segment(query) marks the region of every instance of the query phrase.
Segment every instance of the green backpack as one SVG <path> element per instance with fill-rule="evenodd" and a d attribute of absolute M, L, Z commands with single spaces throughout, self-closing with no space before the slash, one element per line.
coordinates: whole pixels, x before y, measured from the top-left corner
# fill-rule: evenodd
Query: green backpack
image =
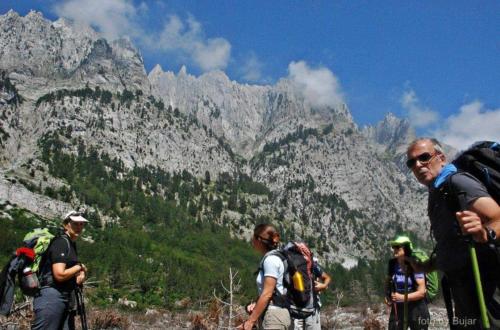
<path fill-rule="evenodd" d="M 37 228 L 26 234 L 23 240 L 24 246 L 30 248 L 34 250 L 35 256 L 33 262 L 30 266 L 33 273 L 39 272 L 40 263 L 43 255 L 48 248 L 52 240 L 55 236 L 49 232 L 48 228 Z"/>
<path fill-rule="evenodd" d="M 433 271 L 425 274 L 426 292 L 426 296 L 428 301 L 432 301 L 439 293 L 439 276 L 437 271 Z M 414 249 L 412 252 L 412 256 L 416 258 L 418 261 L 423 262 L 428 261 L 429 257 L 426 252 L 420 249 Z"/>
<path fill-rule="evenodd" d="M 40 282 L 38 278 L 40 273 L 44 256 L 55 236 L 49 232 L 48 228 L 36 228 L 25 235 L 22 246 L 18 248 L 6 267 L 9 267 L 13 259 L 17 260 L 13 271 L 17 273 L 19 280 L 19 285 L 23 293 L 28 296 L 33 296 L 40 290 Z"/>

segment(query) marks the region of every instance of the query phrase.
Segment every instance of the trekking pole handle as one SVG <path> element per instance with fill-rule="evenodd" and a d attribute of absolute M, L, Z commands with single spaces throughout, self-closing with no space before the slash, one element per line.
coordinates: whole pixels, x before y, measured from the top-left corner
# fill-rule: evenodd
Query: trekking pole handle
<path fill-rule="evenodd" d="M 467 203 L 465 197 L 465 193 L 461 192 L 462 193 L 458 193 L 457 196 L 459 204 L 459 208 L 461 212 L 466 211 L 467 209 Z M 459 235 L 463 238 L 464 241 L 470 244 L 473 242 L 471 235 L 464 235 L 462 232 L 460 224 L 457 219 L 456 221 L 457 226 L 458 224 L 458 231 Z"/>

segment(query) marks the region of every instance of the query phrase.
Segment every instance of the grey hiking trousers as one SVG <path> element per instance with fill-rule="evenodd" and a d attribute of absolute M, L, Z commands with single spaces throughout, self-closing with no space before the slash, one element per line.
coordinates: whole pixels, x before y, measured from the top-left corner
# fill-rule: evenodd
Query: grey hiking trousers
<path fill-rule="evenodd" d="M 63 294 L 56 289 L 51 287 L 43 287 L 35 297 L 33 302 L 34 308 L 35 318 L 32 324 L 31 330 L 75 330 L 75 312 L 70 312 L 69 303 L 69 298 L 67 295 Z"/>

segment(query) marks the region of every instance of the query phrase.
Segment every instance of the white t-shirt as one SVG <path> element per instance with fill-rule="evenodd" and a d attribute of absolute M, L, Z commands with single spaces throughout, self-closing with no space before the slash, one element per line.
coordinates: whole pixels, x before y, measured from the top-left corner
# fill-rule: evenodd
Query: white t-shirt
<path fill-rule="evenodd" d="M 279 256 L 273 255 L 268 255 L 272 252 L 268 252 L 264 257 L 261 271 L 259 271 L 256 281 L 259 295 L 262 293 L 264 282 L 264 277 L 268 276 L 277 279 L 276 288 L 280 294 L 285 294 L 286 290 L 283 285 L 283 278 L 285 269 L 284 264 Z"/>

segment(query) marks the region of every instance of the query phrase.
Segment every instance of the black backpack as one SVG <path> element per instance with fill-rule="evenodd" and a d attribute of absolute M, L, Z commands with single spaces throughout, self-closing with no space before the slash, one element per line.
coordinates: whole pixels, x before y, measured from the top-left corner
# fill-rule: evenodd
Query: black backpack
<path fill-rule="evenodd" d="M 456 166 L 458 170 L 474 177 L 483 183 L 491 197 L 500 205 L 500 145 L 498 142 L 486 141 L 475 142 L 471 147 L 460 154 L 451 162 Z M 449 320 L 452 320 L 453 314 L 451 293 L 447 278 L 443 277 L 442 281 L 443 289 L 443 294 L 447 310 Z M 465 207 L 464 202 L 459 200 L 454 191 L 449 192 L 456 201 L 450 201 L 451 209 L 461 210 Z M 491 246 L 495 252 L 498 261 L 500 264 L 500 246 Z M 447 187 L 444 189 L 449 189 L 453 175 L 448 178 Z"/>
<path fill-rule="evenodd" d="M 292 318 L 297 319 L 304 319 L 313 314 L 315 310 L 314 303 L 314 296 L 313 291 L 314 287 L 312 269 L 313 261 L 313 257 L 312 253 L 305 243 L 299 242 L 290 242 L 280 249 L 272 251 L 270 255 L 276 255 L 284 262 L 285 270 L 283 281 L 283 285 L 287 290 L 287 295 L 282 295 L 275 289 L 272 300 L 275 305 L 288 309 Z"/>
<path fill-rule="evenodd" d="M 0 315 L 10 315 L 14 304 L 15 295 L 16 279 L 19 287 L 24 295 L 29 296 L 35 296 L 39 291 L 42 286 L 47 286 L 52 284 L 52 276 L 51 265 L 46 264 L 46 253 L 56 237 L 61 237 L 61 233 L 55 236 L 49 232 L 48 228 L 36 228 L 25 235 L 22 246 L 18 248 L 0 273 Z M 69 254 L 70 248 L 70 244 L 68 238 L 62 236 L 66 240 Z"/>
<path fill-rule="evenodd" d="M 500 144 L 496 142 L 486 141 L 482 141 L 474 144 L 473 146 L 462 153 L 452 162 L 457 168 L 459 170 L 470 174 L 483 183 L 491 197 L 498 203 L 500 203 Z"/>

